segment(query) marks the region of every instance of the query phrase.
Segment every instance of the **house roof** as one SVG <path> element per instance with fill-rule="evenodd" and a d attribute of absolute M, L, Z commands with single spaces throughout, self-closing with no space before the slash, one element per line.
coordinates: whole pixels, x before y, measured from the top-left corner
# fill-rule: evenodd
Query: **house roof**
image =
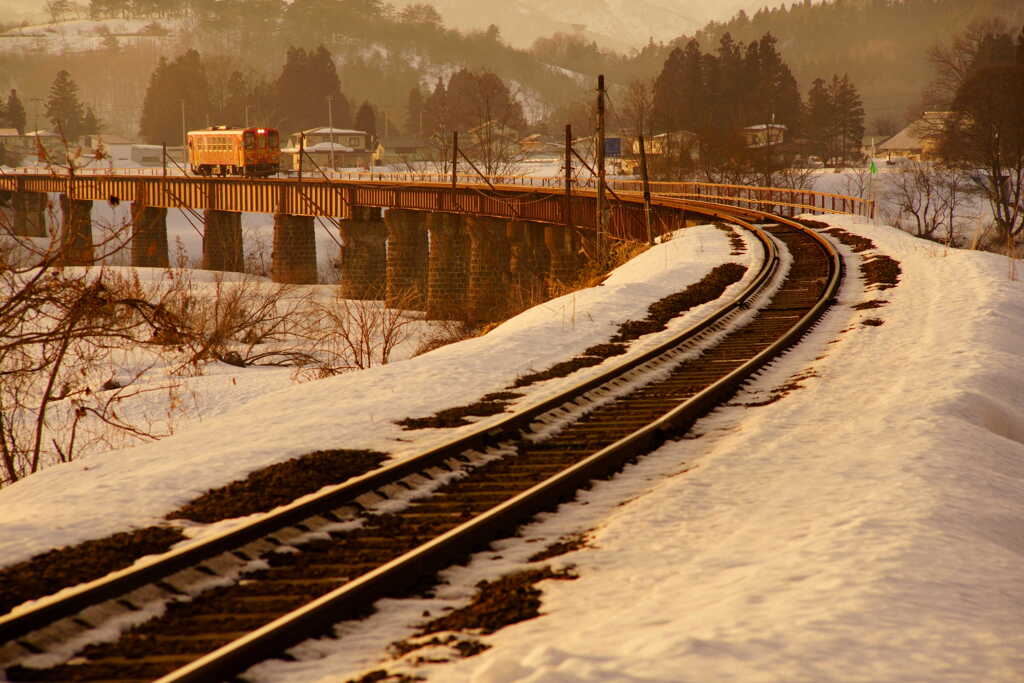
<path fill-rule="evenodd" d="M 876 147 L 877 151 L 910 150 L 922 149 L 923 145 L 922 139 L 919 133 L 920 129 L 916 120 L 915 122 L 907 126 L 890 138 Z"/>
<path fill-rule="evenodd" d="M 350 129 L 342 129 L 327 127 L 321 127 L 313 128 L 302 131 L 305 135 L 318 135 L 325 134 L 329 135 L 333 133 L 335 135 L 352 135 L 356 134 L 363 135 L 367 135 L 366 131 Z"/>
<path fill-rule="evenodd" d="M 884 142 L 877 146 L 877 150 L 882 151 L 907 150 L 918 150 L 923 149 L 925 141 L 929 136 L 929 132 L 941 127 L 943 123 L 952 113 L 936 111 L 937 112 L 925 112 L 922 117 L 913 122 Z"/>

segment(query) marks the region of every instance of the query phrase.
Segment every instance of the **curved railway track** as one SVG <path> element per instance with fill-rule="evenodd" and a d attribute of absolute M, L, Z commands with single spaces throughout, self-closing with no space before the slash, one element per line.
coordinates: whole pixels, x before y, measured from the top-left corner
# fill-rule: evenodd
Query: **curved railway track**
<path fill-rule="evenodd" d="M 843 269 L 838 254 L 823 238 L 795 223 L 750 210 L 666 199 L 663 204 L 724 219 L 750 230 L 762 250 L 762 267 L 744 291 L 708 318 L 652 350 L 544 402 L 525 407 L 503 420 L 427 453 L 375 471 L 264 516 L 253 523 L 21 608 L 0 619 L 0 664 L 11 681 L 206 681 L 227 679 L 305 639 L 328 632 L 334 623 L 364 615 L 377 598 L 421 590 L 435 573 L 496 538 L 507 535 L 537 511 L 552 508 L 592 479 L 616 471 L 628 460 L 652 450 L 731 396 L 747 378 L 799 339 L 827 307 L 839 285 Z M 91 628 L 110 617 L 140 624 L 113 642 L 88 645 L 62 664 L 51 665 L 58 653 L 72 654 L 75 639 L 88 640 Z M 792 257 L 788 269 L 782 268 L 777 243 L 783 244 Z M 152 605 L 162 616 L 142 619 Z M 746 220 L 773 222 L 759 228 Z"/>

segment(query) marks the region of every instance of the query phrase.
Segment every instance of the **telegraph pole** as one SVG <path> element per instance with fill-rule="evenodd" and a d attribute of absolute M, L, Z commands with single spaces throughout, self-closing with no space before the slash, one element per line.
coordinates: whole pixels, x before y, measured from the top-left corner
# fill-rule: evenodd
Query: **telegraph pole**
<path fill-rule="evenodd" d="M 566 226 L 571 228 L 572 224 L 572 131 L 571 124 L 566 124 L 565 129 L 565 200 L 564 218 Z"/>
<path fill-rule="evenodd" d="M 330 166 L 333 174 L 335 165 L 334 160 L 334 136 L 333 119 L 332 106 L 333 96 L 328 95 L 327 97 L 329 118 L 330 138 Z"/>
<path fill-rule="evenodd" d="M 647 240 L 649 244 L 653 244 L 653 236 L 651 228 L 651 198 L 644 136 L 642 131 L 639 136 L 641 168 L 643 192 L 644 213 L 646 234 Z"/>
<path fill-rule="evenodd" d="M 458 133 L 457 130 L 453 132 L 453 148 L 452 165 L 451 186 L 454 188 L 457 184 L 457 170 L 459 149 L 458 146 Z"/>
<path fill-rule="evenodd" d="M 598 257 L 603 260 L 605 251 L 605 244 L 607 227 L 606 223 L 605 186 L 605 91 L 604 75 L 600 74 L 598 79 L 597 118 L 596 160 L 598 175 L 596 206 L 597 232 Z"/>

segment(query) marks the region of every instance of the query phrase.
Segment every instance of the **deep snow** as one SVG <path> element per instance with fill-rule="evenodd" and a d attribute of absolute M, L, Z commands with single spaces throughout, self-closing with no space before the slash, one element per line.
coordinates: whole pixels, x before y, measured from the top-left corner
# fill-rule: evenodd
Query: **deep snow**
<path fill-rule="evenodd" d="M 857 275 L 857 257 L 848 253 L 850 275 L 835 306 L 802 344 L 761 374 L 731 404 L 698 423 L 691 438 L 668 444 L 612 480 L 602 483 L 465 566 L 449 570 L 436 598 L 387 602 L 366 622 L 339 626 L 343 638 L 302 644 L 299 663 L 269 662 L 248 673 L 259 681 L 342 681 L 371 668 L 407 671 L 438 681 L 1016 681 L 1024 677 L 1024 606 L 1021 601 L 1024 497 L 1024 285 L 1010 278 L 1007 259 L 990 254 L 949 249 L 849 217 L 827 220 L 870 238 L 904 269 L 895 289 L 867 293 Z M 642 255 L 600 286 L 535 307 L 483 336 L 372 370 L 299 385 L 269 375 L 256 396 L 156 443 L 94 456 L 43 471 L 0 492 L 0 556 L 7 565 L 50 548 L 149 523 L 207 488 L 244 476 L 245 472 L 318 448 L 377 448 L 400 458 L 453 432 L 401 432 L 391 420 L 430 413 L 505 387 L 519 374 L 548 366 L 610 336 L 617 322 L 641 316 L 647 304 L 700 278 L 730 252 L 726 236 L 712 227 L 697 227 Z M 385 646 L 413 633 L 423 614 L 464 603 L 476 582 L 524 566 L 524 558 L 563 534 L 589 530 L 589 547 L 548 562 L 555 566 L 575 565 L 576 581 L 544 581 L 544 616 L 480 638 L 491 650 L 451 664 L 413 665 L 415 655 L 391 662 Z M 798 374 L 800 386 L 774 403 L 752 408 Z M 879 310 L 855 311 L 851 306 L 875 297 L 889 302 Z M 201 391 L 215 393 L 232 372 L 207 378 Z M 558 380 L 533 387 L 526 402 L 552 391 Z M 675 325 L 685 325 L 706 311 L 696 309 Z M 862 325 L 866 318 L 880 318 L 882 326 Z"/>

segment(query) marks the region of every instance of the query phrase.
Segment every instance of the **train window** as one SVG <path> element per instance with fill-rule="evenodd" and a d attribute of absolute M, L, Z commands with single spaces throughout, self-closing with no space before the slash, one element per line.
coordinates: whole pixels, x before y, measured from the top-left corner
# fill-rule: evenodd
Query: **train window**
<path fill-rule="evenodd" d="M 247 130 L 244 134 L 244 145 L 245 149 L 252 149 L 256 148 L 257 144 L 257 140 L 255 134 Z"/>
<path fill-rule="evenodd" d="M 279 144 L 278 132 L 276 130 L 268 131 L 268 144 L 270 148 L 278 148 Z"/>

